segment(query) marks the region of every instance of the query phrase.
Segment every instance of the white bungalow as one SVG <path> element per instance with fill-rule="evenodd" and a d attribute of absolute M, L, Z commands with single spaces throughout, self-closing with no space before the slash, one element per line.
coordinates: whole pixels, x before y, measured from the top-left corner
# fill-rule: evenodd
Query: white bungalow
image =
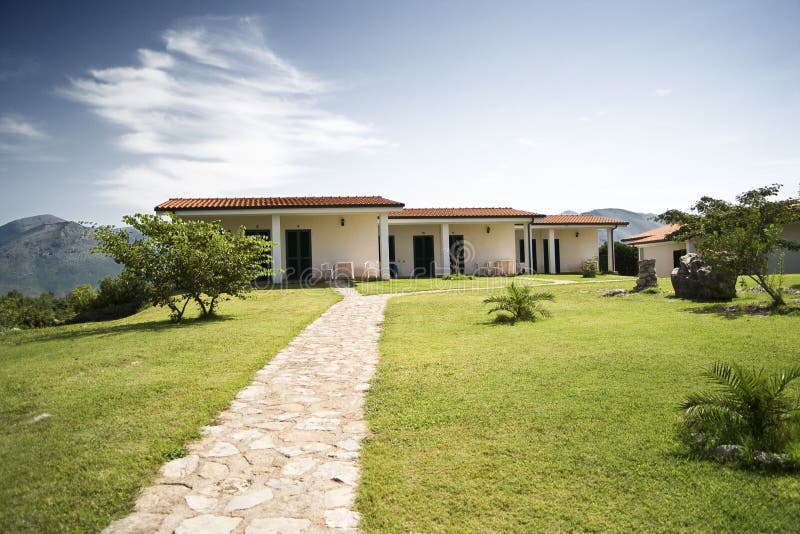
<path fill-rule="evenodd" d="M 613 233 L 616 228 L 629 225 L 626 221 L 591 215 L 548 215 L 534 221 L 531 226 L 532 252 L 533 257 L 531 263 L 534 267 L 533 271 L 556 274 L 561 273 L 580 272 L 582 263 L 586 260 L 598 256 L 598 241 L 602 230 L 608 243 L 613 243 Z M 606 271 L 615 272 L 614 246 L 609 246 Z"/>
<path fill-rule="evenodd" d="M 578 272 L 583 260 L 597 255 L 597 229 L 606 229 L 613 235 L 613 229 L 628 222 L 589 216 L 550 216 L 509 208 L 446 208 L 402 209 L 405 204 L 378 196 L 342 196 L 329 197 L 173 198 L 157 206 L 156 213 L 174 213 L 183 218 L 220 221 L 225 228 L 234 230 L 242 225 L 250 235 L 263 235 L 275 243 L 272 250 L 272 263 L 276 268 L 273 280 L 339 277 L 355 278 L 430 277 L 458 273 L 473 275 L 507 275 L 525 272 Z M 608 270 L 614 270 L 612 256 Z M 548 256 L 549 249 L 556 251 L 552 257 Z"/>

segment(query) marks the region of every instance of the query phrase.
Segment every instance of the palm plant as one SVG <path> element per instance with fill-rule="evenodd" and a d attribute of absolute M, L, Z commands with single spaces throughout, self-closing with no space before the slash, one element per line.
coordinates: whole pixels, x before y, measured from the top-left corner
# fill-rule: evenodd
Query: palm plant
<path fill-rule="evenodd" d="M 544 307 L 541 301 L 554 299 L 554 294 L 547 292 L 535 292 L 528 286 L 519 286 L 512 282 L 506 289 L 506 295 L 494 295 L 485 299 L 484 303 L 496 305 L 487 313 L 503 313 L 497 316 L 497 320 L 507 320 L 511 322 L 522 321 L 535 321 L 540 318 L 551 317 L 549 310 Z"/>
<path fill-rule="evenodd" d="M 717 362 L 703 375 L 716 387 L 711 391 L 696 393 L 687 396 L 680 405 L 682 415 L 679 434 L 682 440 L 702 450 L 709 451 L 722 444 L 739 445 L 752 452 L 780 453 L 786 450 L 793 437 L 793 427 L 797 422 L 800 415 L 800 398 L 792 398 L 788 389 L 790 383 L 800 377 L 800 366 L 793 367 L 785 371 L 770 375 L 763 370 L 747 369 L 735 364 Z"/>

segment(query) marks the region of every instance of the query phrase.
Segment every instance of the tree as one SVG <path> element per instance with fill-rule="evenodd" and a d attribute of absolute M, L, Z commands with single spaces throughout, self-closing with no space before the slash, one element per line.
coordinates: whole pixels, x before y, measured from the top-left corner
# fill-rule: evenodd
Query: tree
<path fill-rule="evenodd" d="M 614 242 L 614 260 L 616 272 L 621 275 L 636 276 L 638 273 L 638 251 L 636 247 L 619 242 Z M 609 249 L 606 241 L 599 248 L 599 254 L 607 254 Z"/>
<path fill-rule="evenodd" d="M 507 320 L 513 323 L 519 320 L 534 321 L 540 318 L 551 317 L 548 309 L 544 307 L 540 301 L 545 300 L 554 300 L 554 294 L 547 292 L 533 292 L 529 286 L 519 286 L 512 282 L 506 289 L 506 295 L 495 295 L 485 299 L 483 303 L 496 305 L 487 313 L 504 312 L 504 315 L 497 315 L 498 320 Z"/>
<path fill-rule="evenodd" d="M 727 444 L 741 445 L 753 452 L 763 451 L 773 453 L 783 452 L 792 440 L 790 424 L 800 416 L 800 400 L 789 395 L 788 386 L 800 377 L 800 365 L 770 376 L 762 369 L 758 371 L 718 362 L 703 374 L 716 388 L 711 391 L 694 393 L 686 397 L 679 406 L 682 416 L 678 435 L 680 440 L 700 450 L 709 451 L 720 445 Z"/>
<path fill-rule="evenodd" d="M 189 302 L 194 301 L 200 308 L 203 318 L 214 315 L 220 297 L 224 294 L 240 298 L 251 289 L 251 280 L 270 273 L 262 265 L 269 260 L 270 242 L 256 236 L 246 236 L 243 227 L 232 233 L 225 230 L 218 221 L 187 221 L 173 215 L 168 220 L 155 215 L 138 214 L 124 217 L 123 221 L 143 234 L 143 238 L 132 241 L 127 231 L 109 226 L 99 226 L 95 233 L 98 243 L 94 250 L 111 256 L 116 262 L 124 265 L 124 271 L 144 282 L 147 298 L 153 305 L 169 307 L 173 321 L 180 322 Z"/>
<path fill-rule="evenodd" d="M 656 217 L 659 221 L 669 224 L 676 224 L 681 227 L 667 237 L 680 243 L 693 239 L 704 261 L 720 272 L 734 277 L 738 275 L 748 276 L 769 294 L 775 306 L 784 305 L 780 278 L 769 275 L 768 268 L 769 257 L 780 250 L 800 250 L 800 243 L 783 239 L 783 225 L 800 219 L 799 199 L 772 200 L 782 187 L 779 183 L 738 194 L 735 203 L 704 196 L 692 208 L 693 214 L 677 210 L 670 210 Z"/>

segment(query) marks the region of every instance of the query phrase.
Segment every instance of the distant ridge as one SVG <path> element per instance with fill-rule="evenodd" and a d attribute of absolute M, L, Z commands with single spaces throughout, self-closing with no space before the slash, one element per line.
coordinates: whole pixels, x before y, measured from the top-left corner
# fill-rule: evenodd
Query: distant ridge
<path fill-rule="evenodd" d="M 16 220 L 0 226 L 0 295 L 13 290 L 29 295 L 35 295 L 48 291 L 60 296 L 72 290 L 75 286 L 88 283 L 94 286 L 104 277 L 117 275 L 122 267 L 103 254 L 91 254 L 90 250 L 95 244 L 91 229 L 74 222 L 65 220 L 52 215 L 38 215 Z"/>
<path fill-rule="evenodd" d="M 619 241 L 623 238 L 662 226 L 662 224 L 652 219 L 658 214 L 636 212 L 619 208 L 603 208 L 601 209 L 596 209 L 580 214 L 587 215 L 593 215 L 615 219 L 628 221 L 630 226 L 617 228 L 614 232 L 614 240 Z M 570 210 L 562 212 L 562 214 L 577 214 L 577 212 Z M 605 236 L 600 240 L 605 242 Z"/>

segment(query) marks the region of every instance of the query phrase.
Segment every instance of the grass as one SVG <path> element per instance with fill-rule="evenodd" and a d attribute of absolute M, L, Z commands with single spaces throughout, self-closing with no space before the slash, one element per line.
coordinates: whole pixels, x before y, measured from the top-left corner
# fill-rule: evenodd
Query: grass
<path fill-rule="evenodd" d="M 357 501 L 364 532 L 713 531 L 794 531 L 800 523 L 800 478 L 795 474 L 766 474 L 690 459 L 680 453 L 672 438 L 677 405 L 686 393 L 706 387 L 699 373 L 718 359 L 775 370 L 797 363 L 800 334 L 798 316 L 731 314 L 716 304 L 688 302 L 673 298 L 669 280 L 662 280 L 663 293 L 601 298 L 607 284 L 550 285 L 557 299 L 547 305 L 555 316 L 543 322 L 493 326 L 482 302 L 487 292 L 423 294 L 391 300 L 387 309 L 378 370 L 365 406 L 372 434 L 363 451 L 364 478 Z M 800 275 L 785 279 L 788 286 L 800 284 Z M 763 295 L 747 294 L 747 300 L 767 301 Z"/>
<path fill-rule="evenodd" d="M 191 321 L 178 326 L 168 323 L 164 309 L 149 309 L 123 320 L 0 334 L 0 480 L 0 532 L 94 532 L 131 510 L 138 489 L 149 483 L 161 462 L 185 454 L 184 444 L 199 436 L 199 429 L 210 422 L 267 361 L 305 326 L 339 298 L 331 289 L 256 291 L 249 300 L 224 302 L 217 320 Z M 34 424 L 32 417 L 46 412 L 53 416 Z"/>
<path fill-rule="evenodd" d="M 540 285 L 548 285 L 560 280 L 564 280 L 577 282 L 582 281 L 611 282 L 616 281 L 630 283 L 632 287 L 635 282 L 635 277 L 626 277 L 601 275 L 593 279 L 586 279 L 578 275 L 521 275 L 512 277 L 475 277 L 471 279 L 462 279 L 448 280 L 441 278 L 423 278 L 393 279 L 385 281 L 358 281 L 354 282 L 355 287 L 359 293 L 366 295 L 451 290 L 490 290 L 504 287 L 515 281 L 517 284 Z"/>

